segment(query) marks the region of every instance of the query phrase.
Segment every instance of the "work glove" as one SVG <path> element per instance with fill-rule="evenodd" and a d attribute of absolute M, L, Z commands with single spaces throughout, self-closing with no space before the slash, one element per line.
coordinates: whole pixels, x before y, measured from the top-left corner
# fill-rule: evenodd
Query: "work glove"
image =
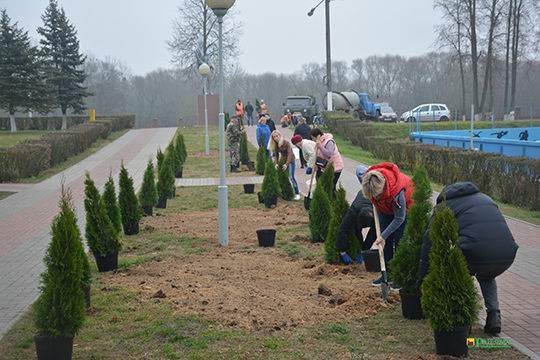
<path fill-rule="evenodd" d="M 356 259 L 357 264 L 361 264 L 362 263 L 364 258 L 363 257 L 362 253 L 361 252 L 358 254 L 357 261 Z"/>
<path fill-rule="evenodd" d="M 312 168 L 308 167 L 307 166 L 306 173 L 307 175 L 311 175 L 312 173 Z"/>
<path fill-rule="evenodd" d="M 352 264 L 352 260 L 348 254 L 346 253 L 342 255 L 340 253 L 340 255 L 345 264 Z"/>

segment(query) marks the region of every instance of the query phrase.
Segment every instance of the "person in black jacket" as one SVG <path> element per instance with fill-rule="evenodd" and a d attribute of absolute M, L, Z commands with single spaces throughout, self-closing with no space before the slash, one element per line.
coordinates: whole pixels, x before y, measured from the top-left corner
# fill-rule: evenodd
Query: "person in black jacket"
<path fill-rule="evenodd" d="M 311 140 L 309 136 L 309 132 L 311 131 L 311 127 L 310 126 L 306 124 L 306 119 L 303 117 L 297 117 L 298 124 L 295 129 L 293 136 L 296 135 L 300 135 L 304 139 Z M 303 152 L 301 148 L 299 150 L 299 155 L 301 164 L 301 168 L 304 168 L 306 165 L 306 161 L 303 155 Z"/>
<path fill-rule="evenodd" d="M 354 227 L 356 235 L 362 244 L 362 250 L 369 250 L 376 239 L 376 232 L 373 214 L 373 206 L 370 200 L 363 195 L 361 188 L 343 219 L 339 227 L 337 235 L 337 247 L 345 264 L 349 264 L 353 261 L 346 252 L 348 241 L 347 236 L 350 230 Z M 368 168 L 360 164 L 356 170 L 356 174 L 361 184 L 362 183 L 363 175 Z M 365 240 L 363 239 L 362 228 L 370 228 Z M 357 259 L 357 263 L 359 264 L 364 260 L 361 251 Z"/>
<path fill-rule="evenodd" d="M 276 130 L 275 124 L 273 120 L 271 119 L 269 114 L 264 115 L 266 118 L 266 125 L 268 125 L 271 131 L 272 132 Z"/>
<path fill-rule="evenodd" d="M 479 192 L 478 188 L 470 182 L 462 182 L 452 184 L 444 188 L 436 200 L 438 205 L 446 199 L 446 204 L 454 213 L 458 224 L 459 246 L 465 257 L 470 274 L 476 276 L 480 286 L 487 312 L 487 317 L 484 331 L 488 333 L 499 333 L 501 329 L 501 321 L 497 290 L 496 277 L 500 275 L 511 266 L 515 258 L 518 247 L 508 226 L 496 203 L 488 196 Z M 419 274 L 422 281 L 427 274 L 429 267 L 429 252 L 431 248 L 431 240 L 429 236 L 431 224 L 425 234 L 422 247 Z"/>

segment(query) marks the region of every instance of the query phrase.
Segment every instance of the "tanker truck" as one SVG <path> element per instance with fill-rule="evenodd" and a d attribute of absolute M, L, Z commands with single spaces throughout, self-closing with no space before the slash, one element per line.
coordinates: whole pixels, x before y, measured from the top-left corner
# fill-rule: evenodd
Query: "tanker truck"
<path fill-rule="evenodd" d="M 381 111 L 381 106 L 372 102 L 369 95 L 365 93 L 359 93 L 351 89 L 351 90 L 342 92 L 334 91 L 332 93 L 332 103 L 334 111 L 343 111 L 354 116 L 355 119 L 369 120 L 378 121 Z M 327 109 L 327 95 L 325 94 L 322 101 L 326 111 Z"/>

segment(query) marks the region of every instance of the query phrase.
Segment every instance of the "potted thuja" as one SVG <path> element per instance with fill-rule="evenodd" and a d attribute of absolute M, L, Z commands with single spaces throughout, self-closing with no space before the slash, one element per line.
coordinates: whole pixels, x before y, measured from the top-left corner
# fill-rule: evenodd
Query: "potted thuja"
<path fill-rule="evenodd" d="M 140 205 L 134 189 L 133 180 L 129 175 L 122 162 L 119 177 L 119 204 L 122 221 L 122 225 L 124 230 L 124 234 L 128 236 L 131 235 L 135 235 L 139 233 L 139 222 L 143 216 L 143 211 Z"/>
<path fill-rule="evenodd" d="M 86 224 L 85 235 L 88 246 L 95 258 L 99 272 L 104 272 L 116 269 L 118 265 L 118 253 L 121 248 L 118 231 L 114 227 L 112 223 L 94 182 L 90 177 L 89 173 L 86 173 L 85 188 L 85 196 L 84 205 L 86 213 Z"/>
<path fill-rule="evenodd" d="M 403 317 L 410 319 L 420 319 L 424 318 L 422 311 L 420 300 L 421 296 L 421 281 L 419 275 L 419 266 L 421 255 L 421 250 L 424 236 L 429 224 L 433 206 L 431 201 L 432 191 L 427 171 L 423 168 L 416 166 L 412 180 L 414 184 L 414 189 L 412 195 L 413 202 L 407 215 L 407 222 L 404 233 L 394 257 L 390 262 L 392 280 L 401 286 L 400 292 Z"/>
<path fill-rule="evenodd" d="M 166 156 L 158 172 L 158 181 L 156 185 L 157 192 L 158 196 L 158 203 L 155 208 L 166 208 L 167 203 L 167 199 L 173 198 L 175 178 L 174 176 L 174 172 L 172 168 L 172 161 L 171 156 Z"/>
<path fill-rule="evenodd" d="M 265 173 L 263 180 L 261 194 L 264 199 L 265 206 L 270 209 L 272 205 L 277 206 L 277 198 L 281 195 L 281 191 L 277 173 L 274 162 L 270 159 L 268 159 L 266 164 Z"/>
<path fill-rule="evenodd" d="M 90 281 L 88 264 L 72 203 L 71 193 L 62 186 L 62 193 L 60 203 L 60 212 L 54 219 L 51 226 L 51 241 L 44 256 L 45 270 L 41 275 L 40 295 L 34 304 L 34 322 L 38 330 L 38 334 L 34 338 L 38 360 L 50 359 L 67 360 L 72 359 L 73 338 L 82 327 L 85 316 L 85 298 L 81 287 Z"/>
<path fill-rule="evenodd" d="M 153 210 L 152 212 L 153 207 L 158 204 L 158 197 L 157 190 L 155 182 L 155 173 L 153 163 L 151 159 L 148 162 L 143 178 L 143 182 L 139 194 L 139 201 L 142 208 L 146 216 L 152 216 Z"/>
<path fill-rule="evenodd" d="M 422 296 L 421 301 L 422 309 L 434 331 L 436 349 L 437 355 L 467 356 L 468 349 L 466 340 L 469 334 L 471 325 L 477 321 L 480 308 L 479 295 L 473 281 L 469 273 L 464 255 L 458 245 L 459 238 L 457 230 L 458 225 L 453 211 L 443 203 L 435 207 L 435 216 L 429 234 L 432 242 L 432 246 L 429 254 L 430 264 L 430 269 L 422 284 Z"/>

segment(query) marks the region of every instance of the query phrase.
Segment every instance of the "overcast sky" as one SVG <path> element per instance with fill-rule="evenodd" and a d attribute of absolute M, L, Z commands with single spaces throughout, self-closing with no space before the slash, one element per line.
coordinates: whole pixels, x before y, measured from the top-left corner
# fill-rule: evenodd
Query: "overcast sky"
<path fill-rule="evenodd" d="M 63 7 L 70 22 L 77 30 L 81 51 L 101 59 L 108 57 L 125 63 L 138 76 L 159 68 L 171 68 L 171 55 L 165 44 L 171 37 L 173 19 L 178 16 L 177 8 L 184 0 L 58 0 L 59 5 Z M 373 55 L 401 55 L 407 57 L 421 55 L 436 49 L 434 26 L 440 22 L 440 14 L 433 10 L 433 0 L 331 0 L 330 7 L 331 55 L 333 61 L 344 60 L 350 65 L 352 60 Z M 289 74 L 301 70 L 302 65 L 312 62 L 326 64 L 325 14 L 324 1 L 316 10 L 312 17 L 307 16 L 308 11 L 318 4 L 320 0 L 236 0 L 237 20 L 244 22 L 244 33 L 239 43 L 242 54 L 237 60 L 247 73 L 256 74 L 268 72 Z M 0 8 L 6 8 L 11 20 L 29 32 L 30 37 L 39 39 L 36 28 L 43 25 L 41 18 L 48 4 L 48 0 L 0 0 Z M 264 50 L 266 55 L 260 56 L 260 50 Z"/>

